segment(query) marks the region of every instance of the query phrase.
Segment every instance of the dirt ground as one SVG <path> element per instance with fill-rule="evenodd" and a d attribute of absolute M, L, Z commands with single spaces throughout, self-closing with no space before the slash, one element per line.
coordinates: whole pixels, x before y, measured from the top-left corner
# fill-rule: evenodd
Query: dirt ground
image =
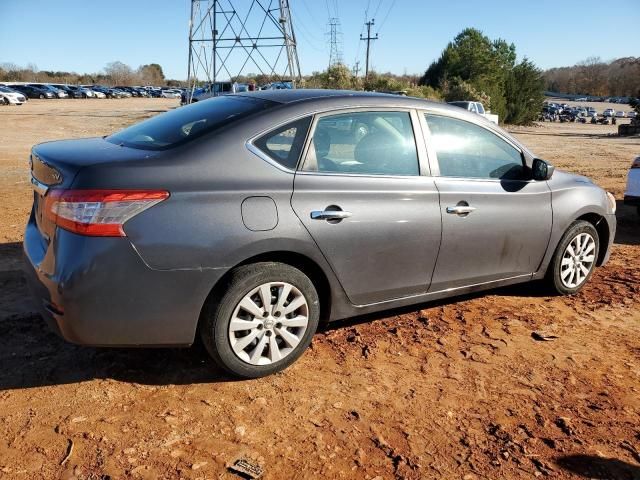
<path fill-rule="evenodd" d="M 115 129 L 176 105 L 172 99 L 30 101 L 21 107 L 0 107 L 0 479 L 64 478 L 93 479 L 146 478 L 239 478 L 226 468 L 241 457 L 262 467 L 266 479 L 310 478 L 437 479 L 640 479 L 640 216 L 619 202 L 617 235 L 610 264 L 599 270 L 581 293 L 572 297 L 549 297 L 534 283 L 335 324 L 316 335 L 309 351 L 293 366 L 281 374 L 253 381 L 233 381 L 215 369 L 201 346 L 185 349 L 94 349 L 69 345 L 52 334 L 32 309 L 20 270 L 20 243 L 31 201 L 27 158 L 31 145 L 45 140 L 108 134 Z M 616 138 L 614 126 L 547 124 L 510 130 L 536 153 L 563 169 L 587 175 L 622 199 L 626 173 L 633 157 L 640 154 L 640 138 Z"/>

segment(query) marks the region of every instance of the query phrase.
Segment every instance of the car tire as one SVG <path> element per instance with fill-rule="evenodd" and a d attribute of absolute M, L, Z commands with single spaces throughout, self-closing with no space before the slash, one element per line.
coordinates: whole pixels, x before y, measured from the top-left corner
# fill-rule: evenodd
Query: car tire
<path fill-rule="evenodd" d="M 10 103 L 9 99 L 5 97 L 2 98 L 2 103 L 5 105 L 9 105 Z"/>
<path fill-rule="evenodd" d="M 317 291 L 310 279 L 301 271 L 286 264 L 271 262 L 262 262 L 239 267 L 231 272 L 223 287 L 214 292 L 204 307 L 199 325 L 201 338 L 209 354 L 222 369 L 236 377 L 249 379 L 269 375 L 285 369 L 301 356 L 310 343 L 319 323 L 320 307 Z M 269 295 L 269 300 L 261 301 Z"/>
<path fill-rule="evenodd" d="M 592 224 L 586 221 L 575 221 L 567 230 L 558 244 L 547 273 L 548 285 L 557 293 L 563 295 L 570 295 L 580 291 L 589 280 L 595 269 L 599 253 L 599 239 L 598 232 Z"/>
<path fill-rule="evenodd" d="M 46 97 L 42 94 L 40 94 L 39 97 L 40 99 L 44 99 Z"/>

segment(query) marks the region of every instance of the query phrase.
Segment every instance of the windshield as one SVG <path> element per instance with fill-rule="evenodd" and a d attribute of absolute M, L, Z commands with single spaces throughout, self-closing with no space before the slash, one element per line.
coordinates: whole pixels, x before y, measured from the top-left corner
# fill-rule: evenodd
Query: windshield
<path fill-rule="evenodd" d="M 235 96 L 226 96 L 199 102 L 164 113 L 125 129 L 106 138 L 109 142 L 135 148 L 154 150 L 168 149 L 187 142 L 234 122 L 274 106 L 275 102 L 254 98 Z"/>

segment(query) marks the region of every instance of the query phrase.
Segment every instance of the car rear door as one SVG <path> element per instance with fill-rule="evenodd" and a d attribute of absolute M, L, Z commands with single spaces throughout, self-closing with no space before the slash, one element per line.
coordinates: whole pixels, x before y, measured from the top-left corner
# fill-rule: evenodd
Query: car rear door
<path fill-rule="evenodd" d="M 441 223 L 437 190 L 429 172 L 419 120 L 415 111 L 397 109 L 357 110 L 318 115 L 314 120 L 302 163 L 295 176 L 292 207 L 328 261 L 350 300 L 355 304 L 362 305 L 424 293 L 428 290 L 440 243 Z"/>
<path fill-rule="evenodd" d="M 442 242 L 430 290 L 437 291 L 520 277 L 527 277 L 537 270 L 547 249 L 552 227 L 551 192 L 546 182 L 530 180 L 522 152 L 514 143 L 478 122 L 439 113 L 424 115 L 429 158 L 436 161 L 431 166 L 440 197 L 442 220 Z"/>

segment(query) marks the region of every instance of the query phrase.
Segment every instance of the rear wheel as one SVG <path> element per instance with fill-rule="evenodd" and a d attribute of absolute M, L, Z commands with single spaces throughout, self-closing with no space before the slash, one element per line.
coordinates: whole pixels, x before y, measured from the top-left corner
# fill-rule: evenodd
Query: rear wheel
<path fill-rule="evenodd" d="M 599 252 L 599 239 L 597 231 L 591 223 L 584 221 L 575 221 L 563 236 L 557 248 L 551 263 L 548 278 L 550 284 L 556 292 L 565 295 L 576 293 L 586 284 L 594 271 Z"/>
<path fill-rule="evenodd" d="M 200 331 L 203 342 L 211 356 L 219 366 L 235 376 L 246 378 L 256 378 L 283 370 L 299 358 L 310 343 L 318 325 L 319 317 L 319 301 L 316 289 L 310 279 L 298 269 L 281 263 L 263 262 L 237 268 L 232 272 L 224 290 L 209 300 L 201 319 Z"/>

